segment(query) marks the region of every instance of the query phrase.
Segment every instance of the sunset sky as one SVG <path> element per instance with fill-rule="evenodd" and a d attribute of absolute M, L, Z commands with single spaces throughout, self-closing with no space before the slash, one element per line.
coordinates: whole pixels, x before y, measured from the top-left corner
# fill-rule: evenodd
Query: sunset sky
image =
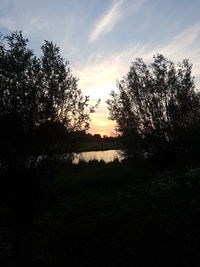
<path fill-rule="evenodd" d="M 87 0 L 0 0 L 0 32 L 6 34 L 16 30 L 22 30 L 24 34 L 30 41 L 29 47 L 33 49 L 37 55 L 40 55 L 40 48 L 44 39 L 52 41 L 60 46 L 62 56 L 69 61 L 73 74 L 79 78 L 79 87 L 83 90 L 84 94 L 89 95 L 93 104 L 99 98 L 101 98 L 101 104 L 96 113 L 92 115 L 92 120 L 90 132 L 111 135 L 114 131 L 114 122 L 108 120 L 108 111 L 104 100 L 108 99 L 110 91 L 115 88 L 117 79 L 121 79 L 128 71 L 131 63 L 135 58 L 140 57 L 144 58 L 147 62 L 151 61 L 154 54 L 161 53 L 170 59 L 176 62 L 188 57 L 193 65 L 193 74 L 196 78 L 196 84 L 198 89 L 200 86 L 200 0 Z"/>

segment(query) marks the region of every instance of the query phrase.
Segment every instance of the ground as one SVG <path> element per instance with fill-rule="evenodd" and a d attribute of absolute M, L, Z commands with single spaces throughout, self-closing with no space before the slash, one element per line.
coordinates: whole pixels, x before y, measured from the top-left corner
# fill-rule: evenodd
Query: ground
<path fill-rule="evenodd" d="M 44 168 L 39 190 L 33 224 L 29 230 L 21 229 L 19 233 L 20 237 L 19 246 L 26 251 L 28 266 L 163 266 L 198 266 L 197 262 L 200 262 L 199 239 L 200 235 L 199 225 L 200 197 L 200 167 L 194 166 L 182 169 L 163 171 L 145 162 L 139 164 L 127 162 L 120 163 L 116 161 L 108 164 L 101 162 L 82 163 L 76 166 L 53 162 L 48 162 L 48 167 Z M 1 249 L 4 254 L 4 263 L 10 264 L 12 243 L 10 235 L 11 223 L 4 226 L 4 234 L 1 234 L 5 244 Z M 2 215 L 9 217 L 11 213 L 9 206 L 3 205 L 2 210 Z"/>

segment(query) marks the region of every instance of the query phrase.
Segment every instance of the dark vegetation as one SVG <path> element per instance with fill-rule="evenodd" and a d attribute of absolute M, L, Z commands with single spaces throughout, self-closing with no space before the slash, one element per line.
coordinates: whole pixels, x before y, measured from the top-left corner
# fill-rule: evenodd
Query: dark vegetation
<path fill-rule="evenodd" d="M 81 131 L 83 132 L 77 132 L 74 134 L 75 136 L 76 141 L 75 142 L 76 145 L 74 151 L 78 152 L 87 151 L 93 151 L 108 150 L 119 149 L 123 148 L 123 144 L 122 139 L 120 136 L 115 137 L 111 137 L 105 136 L 101 137 L 101 135 L 97 134 L 92 135 L 89 133 L 86 134 L 85 131 Z"/>
<path fill-rule="evenodd" d="M 199 238 L 200 180 L 200 169 L 198 165 L 188 168 L 164 171 L 159 169 L 150 162 L 141 162 L 137 165 L 129 162 L 120 163 L 116 162 L 107 164 L 94 162 L 70 166 L 65 163 L 52 161 L 46 163 L 41 176 L 39 193 L 36 197 L 35 212 L 31 228 L 26 229 L 27 221 L 27 216 L 32 210 L 22 208 L 18 224 L 18 235 L 17 254 L 15 258 L 11 257 L 14 249 L 13 237 L 13 207 L 1 204 L 2 219 L 1 224 L 2 229 L 1 236 L 2 245 L 1 249 L 4 266 L 15 266 L 16 257 L 19 257 L 20 266 L 25 263 L 29 266 L 135 266 L 195 266 L 199 261 Z M 13 190 L 16 197 L 21 197 L 21 201 L 26 201 L 31 197 L 24 199 Z"/>
<path fill-rule="evenodd" d="M 23 38 L 21 33 L 15 32 L 8 36 L 1 37 L 0 44 L 0 60 L 1 64 L 0 73 L 0 146 L 1 148 L 0 161 L 2 169 L 6 170 L 12 167 L 17 168 L 27 168 L 34 167 L 39 155 L 52 153 L 56 151 L 65 143 L 66 153 L 73 150 L 73 133 L 77 131 L 83 131 L 88 129 L 89 125 L 89 113 L 94 111 L 94 107 L 88 106 L 89 96 L 84 97 L 81 91 L 77 86 L 77 79 L 72 74 L 68 64 L 60 55 L 59 48 L 51 42 L 46 41 L 42 47 L 42 55 L 39 59 L 27 46 L 28 40 Z"/>
<path fill-rule="evenodd" d="M 200 139 L 199 140 L 200 130 L 200 94 L 195 89 L 194 77 L 192 77 L 192 66 L 187 59 L 175 66 L 173 62 L 167 59 L 162 55 L 156 55 L 152 64 L 147 65 L 142 59 L 138 59 L 132 64 L 128 73 L 118 84 L 118 91 L 111 94 L 112 99 L 108 101 L 111 119 L 116 120 L 118 131 L 123 134 L 127 149 L 127 153 L 135 157 L 143 157 L 144 155 L 167 162 L 181 157 L 192 158 L 199 157 Z"/>
<path fill-rule="evenodd" d="M 116 120 L 120 137 L 112 138 L 86 134 L 89 124 L 89 113 L 96 109 L 88 104 L 89 98 L 84 96 L 77 86 L 77 80 L 72 74 L 68 64 L 60 55 L 59 48 L 51 42 L 46 41 L 42 47 L 42 56 L 37 58 L 27 46 L 28 42 L 18 31 L 10 35 L 1 37 L 0 48 L 0 201 L 0 266 L 7 266 L 113 266 L 198 266 L 200 261 L 200 233 L 199 229 L 200 195 L 199 135 L 200 131 L 200 94 L 195 90 L 194 79 L 191 75 L 192 68 L 187 59 L 177 66 L 161 55 L 155 56 L 153 64 L 147 65 L 140 59 L 133 62 L 129 72 L 118 84 L 118 91 L 112 94 L 112 98 L 108 102 L 111 119 Z M 89 150 L 97 144 L 97 149 L 123 148 L 126 159 L 121 163 L 117 161 L 108 164 L 94 161 L 87 163 L 82 162 L 77 165 L 71 164 L 71 156 L 73 151 Z M 65 158 L 55 157 L 60 153 L 65 153 Z"/>

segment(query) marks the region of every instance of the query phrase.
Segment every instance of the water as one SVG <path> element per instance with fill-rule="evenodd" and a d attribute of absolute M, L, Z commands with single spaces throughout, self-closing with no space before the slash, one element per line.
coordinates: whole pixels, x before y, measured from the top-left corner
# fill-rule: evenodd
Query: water
<path fill-rule="evenodd" d="M 107 162 L 105 163 L 111 162 L 117 159 L 120 161 L 124 160 L 123 159 L 123 157 L 121 153 L 123 151 L 119 150 L 108 150 L 104 151 L 97 151 L 81 152 L 76 154 L 75 157 L 72 162 L 73 164 L 77 164 L 81 161 L 88 162 L 94 160 L 98 161 L 102 161 Z"/>

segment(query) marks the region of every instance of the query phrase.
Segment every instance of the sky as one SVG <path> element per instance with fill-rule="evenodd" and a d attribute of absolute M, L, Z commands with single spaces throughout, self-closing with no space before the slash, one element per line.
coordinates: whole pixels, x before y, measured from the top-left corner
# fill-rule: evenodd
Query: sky
<path fill-rule="evenodd" d="M 141 57 L 147 62 L 151 62 L 154 55 L 161 53 L 168 58 L 176 62 L 182 61 L 184 58 L 188 58 L 193 65 L 193 75 L 195 76 L 196 88 L 200 88 L 200 0 L 87 0 L 0 0 L 0 33 L 7 34 L 16 30 L 22 30 L 23 33 L 30 41 L 29 47 L 33 49 L 36 54 L 40 56 L 41 50 L 40 48 L 45 40 L 53 41 L 60 47 L 62 56 L 69 61 L 74 76 L 79 77 L 79 86 L 85 95 L 89 95 L 92 105 L 101 97 L 101 103 L 97 111 L 91 117 L 91 127 L 89 131 L 91 134 L 98 133 L 102 135 L 111 135 L 115 134 L 115 122 L 108 119 L 109 115 L 106 103 L 111 91 L 116 89 L 116 82 L 122 78 L 129 70 L 131 64 L 136 58 Z"/>

